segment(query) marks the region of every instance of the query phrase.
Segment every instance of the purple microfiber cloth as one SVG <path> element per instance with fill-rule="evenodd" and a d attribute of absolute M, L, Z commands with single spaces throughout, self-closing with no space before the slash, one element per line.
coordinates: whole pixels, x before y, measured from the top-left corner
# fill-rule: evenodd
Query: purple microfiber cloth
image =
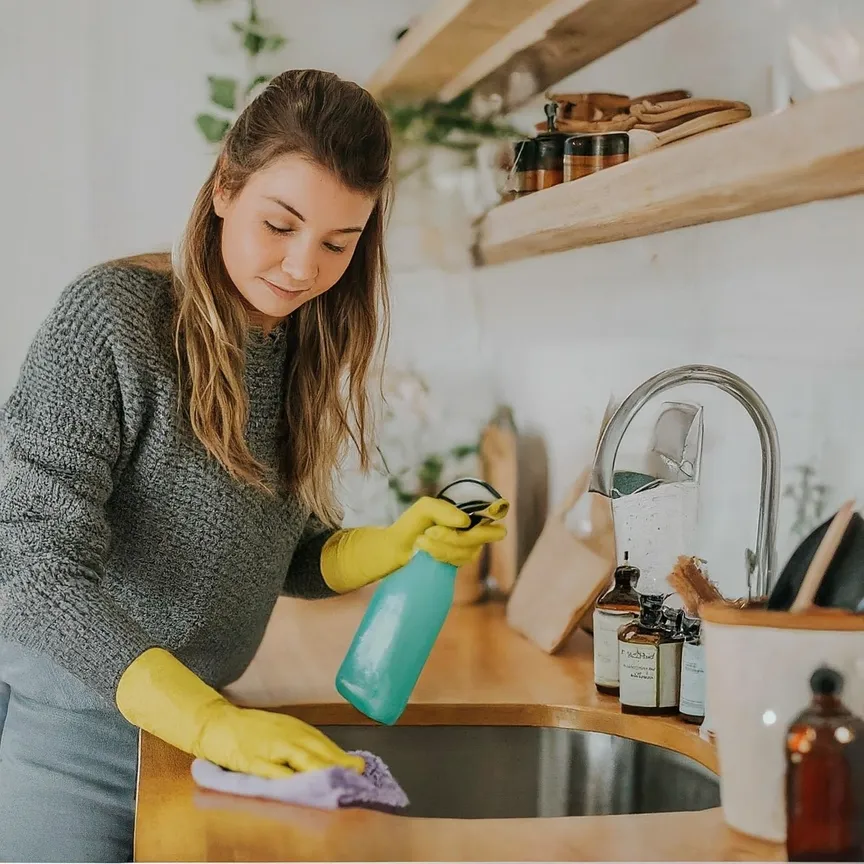
<path fill-rule="evenodd" d="M 366 751 L 350 751 L 365 760 L 365 768 L 362 775 L 350 769 L 339 767 L 297 773 L 286 778 L 268 779 L 249 774 L 230 771 L 201 758 L 194 760 L 192 767 L 193 780 L 201 787 L 230 794 L 273 799 L 288 803 L 331 810 L 344 807 L 359 806 L 374 809 L 394 810 L 407 807 L 409 801 L 407 795 L 393 777 L 389 769 L 380 757 Z"/>

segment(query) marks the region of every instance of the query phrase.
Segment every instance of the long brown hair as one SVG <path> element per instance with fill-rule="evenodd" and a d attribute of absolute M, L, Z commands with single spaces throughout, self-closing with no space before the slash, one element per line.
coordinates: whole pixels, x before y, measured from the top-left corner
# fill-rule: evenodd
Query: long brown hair
<path fill-rule="evenodd" d="M 313 70 L 290 70 L 279 75 L 247 106 L 226 136 L 214 169 L 199 192 L 173 263 L 176 306 L 175 346 L 181 371 L 182 391 L 192 431 L 212 456 L 235 478 L 272 492 L 271 473 L 275 467 L 281 486 L 297 495 L 324 523 L 335 524 L 341 516 L 334 494 L 335 471 L 350 440 L 356 445 L 362 468 L 368 468 L 372 417 L 367 388 L 370 367 L 390 325 L 383 232 L 390 195 L 391 140 L 386 115 L 367 91 L 330 73 Z M 221 256 L 221 222 L 212 205 L 216 184 L 231 196 L 238 193 L 253 174 L 285 154 L 299 154 L 332 172 L 348 188 L 374 196 L 377 202 L 344 275 L 334 287 L 304 304 L 290 318 L 287 327 L 291 342 L 286 370 L 285 434 L 280 466 L 261 465 L 250 451 L 245 436 L 249 407 L 244 382 L 244 347 L 250 320 L 240 297 L 227 276 Z"/>

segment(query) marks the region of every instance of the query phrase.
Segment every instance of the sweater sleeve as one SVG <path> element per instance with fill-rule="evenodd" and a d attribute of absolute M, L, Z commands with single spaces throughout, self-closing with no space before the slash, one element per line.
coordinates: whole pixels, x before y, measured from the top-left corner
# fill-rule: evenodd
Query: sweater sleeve
<path fill-rule="evenodd" d="M 100 309 L 98 288 L 77 283 L 66 290 L 33 341 L 11 397 L 0 413 L 0 635 L 49 657 L 113 703 L 117 682 L 126 668 L 140 653 L 156 644 L 101 588 L 105 559 L 111 538 L 106 512 L 122 441 L 122 399 L 110 341 L 111 321 Z"/>
<path fill-rule="evenodd" d="M 309 516 L 290 564 L 282 592 L 289 596 L 311 599 L 319 599 L 332 596 L 336 593 L 325 583 L 321 570 L 321 553 L 325 544 L 336 530 L 327 526 L 313 514 Z"/>

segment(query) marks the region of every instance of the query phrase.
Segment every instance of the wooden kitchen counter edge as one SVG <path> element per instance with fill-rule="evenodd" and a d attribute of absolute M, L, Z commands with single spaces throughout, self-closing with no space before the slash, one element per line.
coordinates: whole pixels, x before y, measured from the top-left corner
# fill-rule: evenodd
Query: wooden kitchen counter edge
<path fill-rule="evenodd" d="M 135 860 L 186 861 L 493 860 L 784 860 L 783 848 L 744 837 L 726 828 L 719 809 L 688 813 L 530 819 L 462 820 L 420 819 L 360 810 L 346 810 L 333 813 L 203 792 L 194 785 L 189 772 L 190 758 L 147 734 L 142 734 L 136 822 Z M 549 657 L 506 625 L 503 604 L 494 602 L 453 608 L 400 724 L 421 725 L 510 725 L 551 726 L 601 732 L 668 747 L 716 771 L 714 747 L 699 736 L 698 729 L 674 719 L 622 714 L 616 699 L 595 692 L 590 639 L 580 632 L 559 654 Z M 244 677 L 226 691 L 235 703 L 281 709 L 316 725 L 368 722 L 335 693 L 332 681 L 368 599 L 368 591 L 352 596 L 314 602 L 281 599 L 260 650 Z"/>

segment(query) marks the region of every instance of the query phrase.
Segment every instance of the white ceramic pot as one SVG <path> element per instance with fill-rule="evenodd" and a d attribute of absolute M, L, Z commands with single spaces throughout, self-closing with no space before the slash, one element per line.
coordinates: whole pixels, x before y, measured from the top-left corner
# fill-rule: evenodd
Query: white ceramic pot
<path fill-rule="evenodd" d="M 719 759 L 721 795 L 725 821 L 732 828 L 752 836 L 779 843 L 786 840 L 785 771 L 785 733 L 793 718 L 810 703 L 809 677 L 822 664 L 835 668 L 844 678 L 843 702 L 855 713 L 864 717 L 864 615 L 791 614 L 754 608 L 738 609 L 712 604 L 702 609 L 706 665 L 707 696 Z"/>

